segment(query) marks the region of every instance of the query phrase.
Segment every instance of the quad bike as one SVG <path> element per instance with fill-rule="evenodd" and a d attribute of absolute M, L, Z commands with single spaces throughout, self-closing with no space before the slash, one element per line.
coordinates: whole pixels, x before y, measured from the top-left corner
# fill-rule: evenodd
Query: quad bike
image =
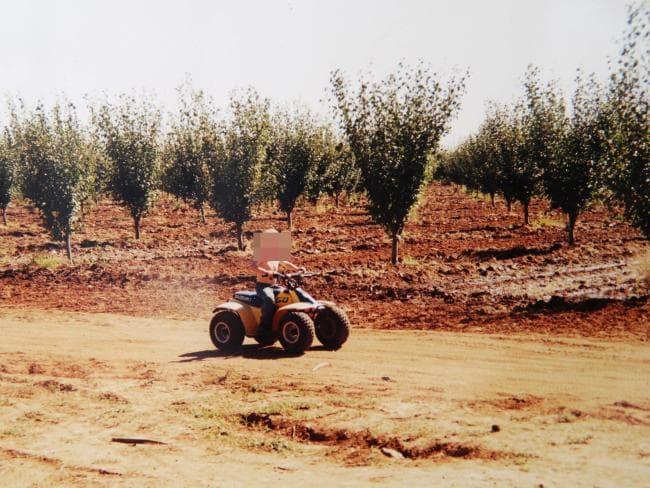
<path fill-rule="evenodd" d="M 213 311 L 214 315 L 210 323 L 209 331 L 212 342 L 221 351 L 233 353 L 240 349 L 245 337 L 253 337 L 260 345 L 267 346 L 279 340 L 286 351 L 293 354 L 300 354 L 311 346 L 315 335 L 327 350 L 338 350 L 349 337 L 350 323 L 346 313 L 332 302 L 316 300 L 303 290 L 300 286 L 303 278 L 315 274 L 302 272 L 290 274 L 275 273 L 275 276 L 281 284 L 272 286 L 276 305 L 271 328 L 267 331 L 260 330 L 262 311 L 262 301 L 255 292 L 244 291 L 235 293 L 233 299 L 219 305 Z"/>

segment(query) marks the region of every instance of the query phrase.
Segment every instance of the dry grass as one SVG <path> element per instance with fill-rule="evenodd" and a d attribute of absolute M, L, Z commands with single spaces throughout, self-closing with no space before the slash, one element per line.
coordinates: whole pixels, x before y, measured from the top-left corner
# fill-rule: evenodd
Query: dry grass
<path fill-rule="evenodd" d="M 55 269 L 65 264 L 66 260 L 56 255 L 41 255 L 35 256 L 32 260 L 32 264 L 40 268 L 51 269 Z"/>
<path fill-rule="evenodd" d="M 549 215 L 542 214 L 532 221 L 532 228 L 538 228 L 551 227 L 562 228 L 566 226 L 564 220 L 551 216 L 553 215 Z"/>
<path fill-rule="evenodd" d="M 650 290 L 650 251 L 646 251 L 639 259 L 639 268 L 642 282 L 647 290 Z"/>

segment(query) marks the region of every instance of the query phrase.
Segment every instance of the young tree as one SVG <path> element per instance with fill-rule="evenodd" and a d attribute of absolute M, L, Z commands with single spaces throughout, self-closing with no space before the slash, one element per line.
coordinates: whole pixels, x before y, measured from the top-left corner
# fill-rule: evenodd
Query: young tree
<path fill-rule="evenodd" d="M 108 187 L 108 177 L 110 169 L 110 164 L 101 142 L 96 133 L 84 130 L 83 159 L 84 163 L 81 168 L 82 174 L 79 190 L 80 193 L 79 202 L 80 209 L 79 218 L 82 222 L 89 208 L 94 204 L 97 204 L 101 196 L 104 195 Z"/>
<path fill-rule="evenodd" d="M 133 219 L 136 240 L 140 238 L 141 219 L 150 208 L 157 181 L 158 159 L 158 144 L 157 140 L 160 126 L 160 112 L 151 102 L 130 96 L 122 96 L 118 104 L 106 103 L 93 113 L 93 118 L 104 144 L 105 150 L 112 163 L 109 181 L 109 188 L 115 199 L 127 207 Z"/>
<path fill-rule="evenodd" d="M 448 184 L 452 183 L 457 185 L 464 186 L 466 177 L 466 162 L 465 155 L 462 153 L 463 143 L 453 150 L 442 150 L 438 152 L 437 165 L 434 174 L 434 178 L 444 183 Z"/>
<path fill-rule="evenodd" d="M 310 174 L 318 161 L 321 153 L 319 129 L 310 112 L 296 112 L 292 114 L 285 112 L 277 115 L 273 125 L 272 138 L 268 153 L 269 166 L 275 186 L 275 194 L 281 209 L 287 216 L 288 229 L 292 229 L 292 215 L 298 199 L 307 189 Z"/>
<path fill-rule="evenodd" d="M 360 181 L 360 173 L 349 146 L 335 137 L 331 130 L 327 129 L 323 135 L 322 152 L 321 159 L 326 161 L 325 166 L 327 168 L 322 178 L 322 187 L 327 195 L 334 198 L 336 207 L 339 207 L 340 196 L 345 192 L 348 196 L 359 189 Z"/>
<path fill-rule="evenodd" d="M 314 163 L 309 174 L 305 190 L 305 195 L 310 203 L 315 205 L 324 194 L 327 194 L 326 187 L 326 183 L 327 175 L 330 170 L 330 165 L 333 164 L 332 155 L 329 148 L 324 145 L 320 156 Z"/>
<path fill-rule="evenodd" d="M 548 159 L 543 169 L 543 178 L 545 194 L 549 198 L 552 208 L 560 208 L 568 216 L 567 233 L 568 244 L 573 245 L 575 241 L 574 234 L 575 225 L 579 214 L 589 203 L 599 184 L 599 170 L 604 154 L 604 142 L 602 126 L 603 114 L 602 115 L 603 100 L 600 88 L 593 78 L 587 83 L 579 76 L 577 80 L 577 87 L 572 100 L 573 112 L 571 118 L 567 121 L 555 157 Z"/>
<path fill-rule="evenodd" d="M 494 141 L 498 170 L 497 186 L 499 192 L 503 197 L 506 202 L 508 213 L 512 208 L 512 204 L 516 199 L 517 187 L 519 179 L 518 166 L 518 160 L 520 149 L 522 145 L 522 134 L 521 125 L 514 110 L 503 107 L 495 107 L 492 113 L 488 115 L 493 132 L 492 136 Z"/>
<path fill-rule="evenodd" d="M 270 129 L 269 100 L 261 98 L 256 91 L 250 89 L 240 96 L 232 96 L 230 102 L 231 113 L 230 118 L 224 125 L 217 148 L 217 154 L 210 172 L 210 203 L 221 218 L 236 225 L 238 248 L 242 251 L 245 247 L 243 232 L 243 226 L 251 217 L 251 207 L 256 203 L 261 175 L 261 166 L 266 157 Z"/>
<path fill-rule="evenodd" d="M 631 223 L 642 231 L 646 238 L 650 238 L 650 53 L 648 47 L 650 40 L 650 7 L 641 3 L 629 10 L 628 27 L 618 61 L 614 67 L 610 80 L 608 100 L 609 122 L 606 127 L 607 163 L 604 168 L 608 186 L 619 199 L 624 203 L 626 216 Z"/>
<path fill-rule="evenodd" d="M 493 174 L 493 162 L 483 128 L 481 127 L 476 135 L 472 135 L 458 147 L 456 156 L 462 169 L 461 182 L 470 190 L 490 195 L 492 204 L 494 207 L 494 195 L 496 191 L 496 174 Z"/>
<path fill-rule="evenodd" d="M 330 125 L 324 125 L 319 132 L 319 138 L 320 154 L 312 168 L 308 180 L 306 194 L 310 202 L 314 204 L 325 194 L 335 199 L 335 206 L 339 206 L 340 198 L 343 193 L 349 195 L 360 190 L 360 174 L 348 145 L 337 137 Z"/>
<path fill-rule="evenodd" d="M 0 209 L 2 209 L 2 213 L 3 225 L 7 226 L 7 208 L 11 200 L 13 188 L 15 181 L 15 170 L 14 157 L 12 153 L 12 144 L 8 129 L 5 130 L 0 137 Z"/>
<path fill-rule="evenodd" d="M 534 67 L 529 67 L 524 81 L 525 95 L 523 100 L 515 109 L 521 118 L 516 122 L 521 123 L 522 139 L 515 165 L 514 197 L 521 203 L 524 209 L 524 223 L 529 225 L 529 206 L 533 197 L 541 192 L 543 168 L 547 166 L 558 152 L 558 145 L 562 139 L 563 122 L 565 111 L 564 101 L 553 83 L 543 86 L 539 78 L 539 70 Z"/>
<path fill-rule="evenodd" d="M 447 132 L 451 118 L 459 108 L 465 77 L 453 79 L 444 87 L 438 79 L 424 67 L 409 70 L 400 65 L 398 72 L 379 82 L 361 81 L 359 90 L 353 93 L 339 72 L 333 73 L 332 80 L 336 111 L 356 161 L 361 171 L 364 187 L 368 196 L 370 213 L 375 221 L 385 227 L 392 239 L 391 263 L 397 264 L 399 256 L 398 243 L 411 209 L 417 200 L 429 165 L 429 157 L 437 148 L 440 138 Z"/>
<path fill-rule="evenodd" d="M 65 242 L 68 259 L 72 262 L 71 239 L 81 196 L 81 184 L 83 179 L 84 155 L 84 136 L 71 104 L 65 110 L 56 104 L 49 115 L 40 104 L 31 114 L 21 118 L 14 112 L 12 116 L 12 127 L 16 139 L 21 171 L 20 177 L 22 194 L 31 201 L 40 211 L 45 226 L 50 232 L 53 238 Z"/>
<path fill-rule="evenodd" d="M 212 160 L 216 155 L 217 130 L 215 121 L 216 113 L 210 102 L 202 91 L 196 91 L 187 83 L 178 89 L 181 108 L 177 118 L 172 124 L 166 140 L 163 152 L 163 160 L 165 165 L 162 174 L 162 184 L 164 190 L 188 202 L 199 211 L 201 222 L 205 223 L 204 205 L 209 201 L 209 167 L 214 164 Z"/>
<path fill-rule="evenodd" d="M 476 136 L 472 135 L 458 145 L 448 156 L 447 167 L 448 175 L 452 181 L 460 185 L 465 186 L 468 191 L 479 191 L 479 184 L 478 165 L 476 161 Z"/>
<path fill-rule="evenodd" d="M 477 140 L 478 145 L 477 150 L 477 154 L 480 164 L 478 174 L 479 186 L 482 193 L 490 195 L 491 206 L 495 208 L 495 197 L 500 189 L 500 168 L 499 161 L 501 156 L 498 138 L 500 128 L 498 119 L 489 115 L 479 129 Z"/>

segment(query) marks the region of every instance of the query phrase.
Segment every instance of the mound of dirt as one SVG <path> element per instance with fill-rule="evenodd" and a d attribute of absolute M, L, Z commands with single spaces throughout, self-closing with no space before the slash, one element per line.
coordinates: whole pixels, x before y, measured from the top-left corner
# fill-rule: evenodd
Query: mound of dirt
<path fill-rule="evenodd" d="M 342 429 L 330 429 L 284 419 L 273 415 L 252 412 L 241 415 L 241 422 L 245 425 L 251 427 L 264 427 L 297 441 L 325 444 L 330 444 L 338 449 L 343 448 L 359 450 L 360 449 L 388 449 L 395 452 L 408 459 L 423 459 L 441 456 L 464 458 L 496 459 L 507 455 L 507 453 L 494 452 L 477 446 L 471 446 L 458 443 L 437 441 L 430 443 L 424 447 L 408 446 L 403 439 L 390 436 L 385 437 L 372 435 L 369 431 L 353 432 Z"/>

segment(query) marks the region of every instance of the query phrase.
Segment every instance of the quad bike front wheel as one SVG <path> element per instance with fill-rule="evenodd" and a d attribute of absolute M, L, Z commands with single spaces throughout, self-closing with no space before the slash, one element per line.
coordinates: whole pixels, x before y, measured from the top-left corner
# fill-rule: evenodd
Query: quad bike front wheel
<path fill-rule="evenodd" d="M 307 314 L 300 312 L 288 312 L 282 319 L 280 323 L 280 330 L 279 339 L 286 352 L 293 354 L 298 354 L 302 353 L 312 345 L 315 333 L 314 328 L 314 324 L 312 320 Z"/>
<path fill-rule="evenodd" d="M 242 346 L 245 336 L 245 329 L 238 315 L 228 311 L 219 311 L 211 320 L 209 329 L 210 337 L 214 345 L 221 351 L 231 353 L 237 352 Z"/>
<path fill-rule="evenodd" d="M 318 339 L 326 349 L 333 350 L 340 349 L 347 340 L 350 333 L 350 323 L 349 319 L 344 311 L 338 307 L 333 305 L 329 305 L 317 315 L 315 322 L 315 331 Z"/>

